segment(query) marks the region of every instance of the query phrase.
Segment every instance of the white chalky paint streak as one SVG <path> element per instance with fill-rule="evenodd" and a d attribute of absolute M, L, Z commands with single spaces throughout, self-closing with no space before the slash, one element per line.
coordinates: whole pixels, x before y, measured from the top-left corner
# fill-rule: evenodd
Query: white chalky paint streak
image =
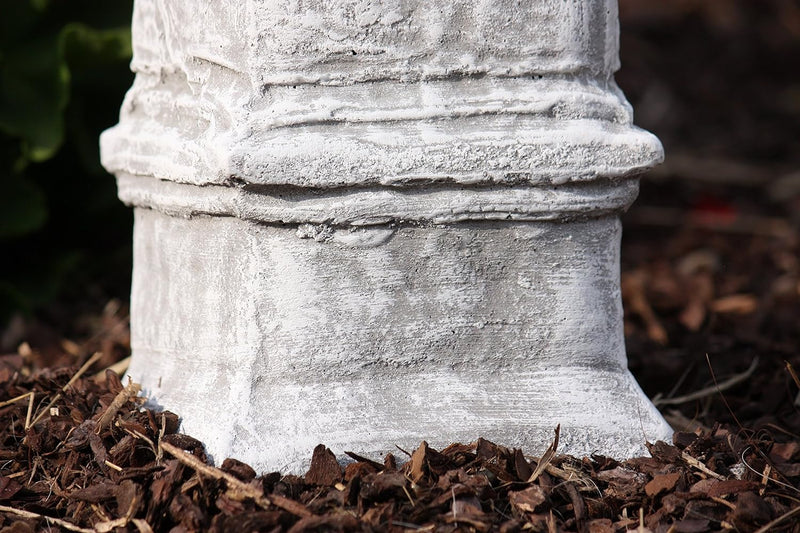
<path fill-rule="evenodd" d="M 564 450 L 577 454 L 598 450 L 621 457 L 644 452 L 642 429 L 648 438 L 668 438 L 670 430 L 625 369 L 619 288 L 619 214 L 636 198 L 636 175 L 662 160 L 659 140 L 632 125 L 632 110 L 612 78 L 619 65 L 616 1 L 408 0 L 398 5 L 370 0 L 301 3 L 296 0 L 137 0 L 133 18 L 134 82 L 122 106 L 120 123 L 101 136 L 102 164 L 118 177 L 119 197 L 136 209 L 131 325 L 134 357 L 130 371 L 154 401 L 183 415 L 185 430 L 204 440 L 217 461 L 231 454 L 262 470 L 285 468 L 300 473 L 317 443 L 380 455 L 396 444 L 412 449 L 423 438 L 439 445 L 483 436 L 530 451 L 547 446 L 555 423 L 562 422 Z"/>
<path fill-rule="evenodd" d="M 179 219 L 137 209 L 137 236 L 179 235 L 167 242 L 138 237 L 134 292 L 133 310 L 138 318 L 131 344 L 138 355 L 130 371 L 154 402 L 184 415 L 184 430 L 205 441 L 213 457 L 235 456 L 265 470 L 286 466 L 300 472 L 320 441 L 341 454 L 346 449 L 379 455 L 393 450 L 392 444 L 413 448 L 422 438 L 443 443 L 486 436 L 528 449 L 546 442 L 554 424 L 563 423 L 565 449 L 578 454 L 609 446 L 624 454 L 644 452 L 640 426 L 651 436 L 663 438 L 669 430 L 638 389 L 625 368 L 621 343 L 616 251 L 620 223 L 612 218 L 572 223 L 504 223 L 355 230 L 371 237 L 354 238 L 351 231 L 341 230 L 351 243 L 298 238 L 296 228 L 263 226 L 233 218 Z M 157 299 L 141 299 L 160 281 L 167 284 L 187 275 L 197 284 L 194 293 L 179 296 L 158 285 Z M 175 323 L 163 319 L 177 313 L 183 318 Z"/>

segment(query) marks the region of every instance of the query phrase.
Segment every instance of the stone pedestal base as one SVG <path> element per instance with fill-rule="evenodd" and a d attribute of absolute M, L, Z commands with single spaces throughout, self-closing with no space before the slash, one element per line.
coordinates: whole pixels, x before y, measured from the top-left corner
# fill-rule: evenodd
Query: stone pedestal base
<path fill-rule="evenodd" d="M 667 439 L 672 432 L 626 370 L 619 289 L 619 221 L 614 217 L 569 222 L 485 221 L 433 225 L 399 224 L 338 230 L 324 225 L 270 225 L 222 216 L 172 217 L 150 209 L 136 208 L 132 318 L 134 360 L 128 375 L 140 382 L 151 401 L 185 417 L 184 431 L 203 440 L 217 463 L 231 455 L 261 470 L 304 471 L 315 445 L 324 443 L 340 456 L 345 449 L 378 459 L 398 446 L 411 450 L 424 438 L 434 447 L 483 437 L 540 454 L 551 441 L 555 425 L 562 424 L 561 451 L 579 455 L 597 452 L 622 458 L 645 453 L 644 440 Z"/>

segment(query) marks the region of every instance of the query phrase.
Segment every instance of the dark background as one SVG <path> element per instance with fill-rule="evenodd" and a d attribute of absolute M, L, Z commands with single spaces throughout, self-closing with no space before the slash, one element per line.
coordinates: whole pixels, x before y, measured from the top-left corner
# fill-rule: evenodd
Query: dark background
<path fill-rule="evenodd" d="M 12 317 L 33 318 L 62 328 L 74 322 L 70 317 L 77 313 L 100 308 L 112 296 L 125 298 L 130 280 L 131 214 L 116 198 L 114 180 L 99 166 L 98 133 L 116 122 L 120 103 L 132 80 L 129 67 L 131 1 L 92 1 L 0 0 L 0 333 Z M 0 348 L 9 349 L 19 340 L 20 328 L 16 326 L 14 336 L 0 335 Z"/>
<path fill-rule="evenodd" d="M 673 403 L 658 405 L 676 429 L 724 423 L 783 438 L 800 435 L 799 387 L 788 370 L 800 368 L 800 84 L 800 3 L 792 0 L 673 0 L 666 2 L 620 0 L 622 68 L 616 79 L 635 108 L 635 122 L 662 138 L 667 162 L 644 177 L 639 199 L 623 218 L 622 281 L 629 365 L 649 397 L 663 396 Z M 716 384 L 738 376 L 740 384 L 718 391 Z M 699 399 L 685 396 L 699 391 L 706 391 Z"/>

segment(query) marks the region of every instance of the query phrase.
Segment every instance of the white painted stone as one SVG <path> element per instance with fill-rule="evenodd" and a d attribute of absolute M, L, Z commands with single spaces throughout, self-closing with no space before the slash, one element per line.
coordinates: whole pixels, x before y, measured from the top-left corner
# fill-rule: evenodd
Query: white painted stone
<path fill-rule="evenodd" d="M 429 440 L 433 446 L 485 437 L 535 453 L 543 450 L 560 422 L 564 452 L 627 456 L 644 453 L 644 441 L 669 437 L 670 429 L 626 370 L 619 291 L 619 213 L 635 199 L 638 173 L 662 160 L 658 139 L 633 126 L 630 107 L 613 81 L 618 51 L 616 2 L 543 0 L 524 5 L 509 0 L 311 1 L 137 0 L 134 13 L 134 83 L 123 104 L 120 123 L 101 137 L 103 164 L 117 176 L 120 196 L 136 212 L 131 322 L 134 358 L 129 372 L 155 403 L 182 414 L 184 430 L 204 440 L 216 460 L 232 455 L 261 469 L 304 470 L 317 443 L 374 456 Z"/>

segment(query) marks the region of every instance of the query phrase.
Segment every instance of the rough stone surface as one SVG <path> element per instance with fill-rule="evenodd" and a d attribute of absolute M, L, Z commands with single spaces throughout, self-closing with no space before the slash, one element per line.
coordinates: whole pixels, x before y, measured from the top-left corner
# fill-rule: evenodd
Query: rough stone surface
<path fill-rule="evenodd" d="M 341 229 L 307 225 L 295 229 L 256 224 L 231 217 L 174 218 L 149 210 L 136 210 L 132 343 L 136 355 L 129 374 L 143 385 L 147 395 L 183 414 L 185 431 L 203 439 L 217 460 L 231 455 L 259 467 L 301 471 L 315 445 L 322 441 L 339 455 L 349 449 L 379 459 L 397 445 L 411 450 L 424 438 L 435 446 L 487 436 L 510 445 L 545 448 L 556 423 L 562 423 L 562 446 L 576 455 L 609 450 L 628 456 L 644 453 L 644 439 L 664 438 L 667 427 L 636 386 L 625 366 L 618 274 L 619 223 L 614 217 L 567 224 L 482 222 L 430 227 L 404 225 Z"/>
<path fill-rule="evenodd" d="M 134 83 L 123 105 L 120 122 L 100 139 L 104 166 L 117 175 L 121 199 L 136 208 L 131 324 L 134 356 L 130 372 L 154 402 L 182 414 L 185 430 L 205 440 L 213 457 L 235 456 L 261 469 L 302 471 L 313 447 L 321 441 L 338 454 L 347 449 L 378 457 L 398 445 L 412 449 L 423 438 L 437 445 L 483 437 L 532 450 L 545 448 L 559 422 L 565 452 L 629 456 L 644 453 L 644 441 L 667 437 L 671 430 L 643 395 L 625 367 L 618 277 L 619 223 L 615 215 L 632 203 L 638 189 L 634 175 L 661 160 L 659 140 L 632 125 L 631 109 L 613 81 L 618 45 L 615 1 L 544 1 L 522 6 L 507 0 L 476 2 L 416 0 L 396 6 L 375 1 L 301 2 L 294 0 L 234 2 L 138 0 L 134 11 Z"/>
<path fill-rule="evenodd" d="M 633 175 L 652 165 L 661 158 L 661 144 L 650 134 L 631 127 L 632 111 L 612 79 L 618 65 L 616 1 L 543 0 L 532 4 L 506 0 L 471 2 L 447 0 L 414 0 L 394 6 L 376 1 L 300 2 L 296 0 L 236 2 L 197 0 L 173 3 L 137 1 L 133 24 L 135 81 L 123 104 L 121 122 L 102 137 L 103 163 L 112 171 L 195 184 L 234 184 L 291 185 L 322 188 L 373 185 L 401 185 L 436 182 L 464 184 L 556 183 Z"/>

